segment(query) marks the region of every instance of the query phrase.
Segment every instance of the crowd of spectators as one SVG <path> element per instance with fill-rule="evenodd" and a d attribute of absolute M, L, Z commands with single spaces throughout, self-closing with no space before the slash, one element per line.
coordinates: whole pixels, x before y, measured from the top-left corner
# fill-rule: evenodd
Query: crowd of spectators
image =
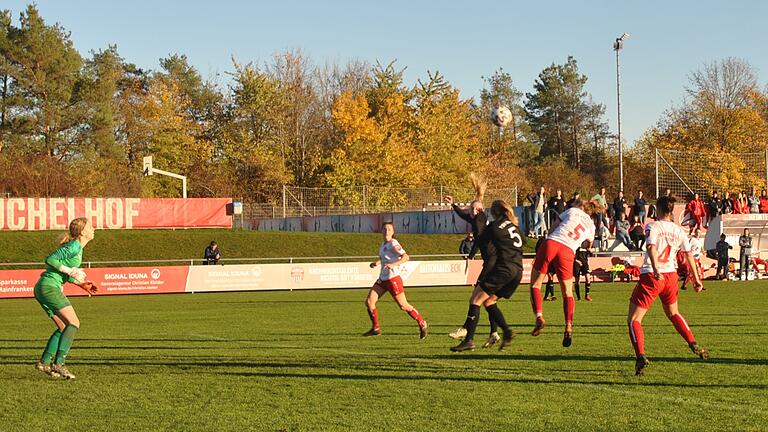
<path fill-rule="evenodd" d="M 597 202 L 606 210 L 602 213 L 597 215 L 594 220 L 596 227 L 596 246 L 600 249 L 606 249 L 609 237 L 613 237 L 630 250 L 644 250 L 644 227 L 648 220 L 655 220 L 656 214 L 654 203 L 648 201 L 641 190 L 633 197 L 626 198 L 623 191 L 619 191 L 613 199 L 609 201 L 604 186 L 598 193 L 588 198 Z M 727 193 L 723 199 L 718 191 L 714 190 L 706 201 L 697 192 L 687 198 L 682 224 L 688 226 L 691 234 L 696 230 L 705 229 L 709 222 L 720 214 L 768 213 L 768 195 L 764 189 L 758 196 L 753 187 L 749 194 L 744 191 Z M 567 201 L 561 189 L 557 189 L 553 195 L 549 196 L 544 186 L 527 196 L 528 204 L 527 218 L 528 237 L 540 238 L 545 231 L 549 230 L 562 212 L 571 207 L 576 200 L 581 198 L 581 193 L 575 192 Z M 663 194 L 671 195 L 670 189 L 666 189 Z"/>

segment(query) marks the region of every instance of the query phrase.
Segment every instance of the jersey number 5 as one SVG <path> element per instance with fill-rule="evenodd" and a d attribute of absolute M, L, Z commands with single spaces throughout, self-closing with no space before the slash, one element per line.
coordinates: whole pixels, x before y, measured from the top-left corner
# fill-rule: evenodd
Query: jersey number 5
<path fill-rule="evenodd" d="M 578 241 L 581 235 L 585 230 L 585 228 L 582 224 L 578 224 L 574 229 L 575 230 L 568 232 L 568 237 L 569 237 L 575 241 Z"/>
<path fill-rule="evenodd" d="M 521 247 L 522 245 L 522 239 L 520 235 L 516 230 L 517 229 L 513 226 L 507 229 L 510 236 L 510 238 L 514 241 L 513 244 L 516 247 Z"/>

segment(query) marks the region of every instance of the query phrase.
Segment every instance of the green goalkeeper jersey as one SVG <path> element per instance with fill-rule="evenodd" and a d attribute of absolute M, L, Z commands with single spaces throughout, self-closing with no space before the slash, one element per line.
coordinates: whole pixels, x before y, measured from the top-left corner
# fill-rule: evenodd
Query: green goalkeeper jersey
<path fill-rule="evenodd" d="M 83 249 L 79 241 L 73 240 L 62 245 L 46 258 L 46 269 L 41 275 L 39 283 L 44 285 L 61 287 L 66 281 L 74 282 L 73 278 L 58 270 L 62 265 L 73 268 L 81 266 Z"/>

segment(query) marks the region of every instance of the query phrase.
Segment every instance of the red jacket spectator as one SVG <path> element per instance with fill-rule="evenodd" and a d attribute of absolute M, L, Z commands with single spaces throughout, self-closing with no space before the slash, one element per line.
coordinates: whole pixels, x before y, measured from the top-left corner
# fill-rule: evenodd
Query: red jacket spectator
<path fill-rule="evenodd" d="M 764 190 L 760 197 L 760 201 L 759 205 L 760 213 L 768 213 L 768 195 L 767 197 Z"/>
<path fill-rule="evenodd" d="M 733 199 L 733 203 L 734 209 L 733 214 L 749 214 L 749 206 L 747 201 L 745 197 L 740 193 L 738 198 Z"/>

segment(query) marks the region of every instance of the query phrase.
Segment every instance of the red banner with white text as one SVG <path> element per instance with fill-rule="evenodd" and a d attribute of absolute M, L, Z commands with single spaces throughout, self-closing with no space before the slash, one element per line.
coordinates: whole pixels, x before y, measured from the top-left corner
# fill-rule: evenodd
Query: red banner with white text
<path fill-rule="evenodd" d="M 48 230 L 65 230 L 71 220 L 80 217 L 89 218 L 96 229 L 135 229 L 158 228 L 232 228 L 232 218 L 226 214 L 226 205 L 232 201 L 227 198 L 190 198 L 186 199 L 166 198 L 1 198 L 0 203 L 0 230 L 23 231 Z"/>
<path fill-rule="evenodd" d="M 185 291 L 190 266 L 164 266 L 160 267 L 89 268 L 84 269 L 88 279 L 94 282 L 99 288 L 97 295 L 130 294 L 174 293 Z M 25 298 L 34 297 L 34 287 L 38 280 L 42 270 L 6 270 L 0 271 L 0 298 Z M 64 286 L 64 293 L 68 296 L 76 296 L 87 295 L 84 291 L 75 285 L 67 283 Z"/>

